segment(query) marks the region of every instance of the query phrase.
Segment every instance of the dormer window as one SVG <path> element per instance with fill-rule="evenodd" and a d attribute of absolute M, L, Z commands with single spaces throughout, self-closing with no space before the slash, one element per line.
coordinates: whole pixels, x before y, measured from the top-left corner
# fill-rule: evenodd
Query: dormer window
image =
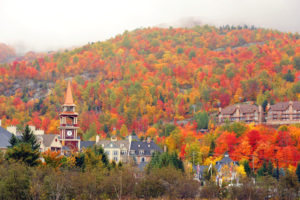
<path fill-rule="evenodd" d="M 150 144 L 148 144 L 148 148 L 150 148 Z"/>
<path fill-rule="evenodd" d="M 144 150 L 140 150 L 139 153 L 140 155 L 144 155 Z"/>
<path fill-rule="evenodd" d="M 140 147 L 140 144 L 138 144 L 138 147 Z"/>

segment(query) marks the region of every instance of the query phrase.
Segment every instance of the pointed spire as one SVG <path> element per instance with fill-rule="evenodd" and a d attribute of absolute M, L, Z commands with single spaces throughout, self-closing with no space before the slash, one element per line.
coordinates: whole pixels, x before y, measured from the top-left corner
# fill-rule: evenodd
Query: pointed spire
<path fill-rule="evenodd" d="M 70 81 L 68 81 L 67 92 L 66 91 L 65 101 L 64 105 L 74 105 L 72 94 Z"/>

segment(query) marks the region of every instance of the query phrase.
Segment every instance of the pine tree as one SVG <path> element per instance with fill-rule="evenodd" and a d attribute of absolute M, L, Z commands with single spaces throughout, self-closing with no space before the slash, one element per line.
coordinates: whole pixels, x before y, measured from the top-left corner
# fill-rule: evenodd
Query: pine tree
<path fill-rule="evenodd" d="M 298 178 L 298 182 L 300 182 L 300 163 L 297 164 L 296 174 Z"/>
<path fill-rule="evenodd" d="M 272 176 L 273 172 L 273 165 L 271 161 L 270 160 L 268 164 L 267 171 L 268 175 Z"/>
<path fill-rule="evenodd" d="M 215 147 L 215 143 L 214 140 L 212 140 L 210 146 L 209 152 L 209 156 L 213 156 L 214 154 Z"/>
<path fill-rule="evenodd" d="M 39 143 L 38 143 L 36 138 L 35 136 L 30 129 L 28 125 L 25 128 L 24 132 L 22 133 L 21 140 L 20 142 L 25 143 L 27 143 L 31 145 L 32 150 L 38 150 L 40 147 Z"/>
<path fill-rule="evenodd" d="M 244 165 L 244 169 L 248 177 L 250 177 L 251 173 L 251 169 L 248 161 L 246 161 L 242 164 Z"/>
<path fill-rule="evenodd" d="M 39 159 L 40 155 L 39 149 L 40 147 L 34 134 L 30 130 L 28 124 L 22 134 L 22 135 L 20 140 L 14 136 L 10 139 L 11 148 L 7 151 L 6 157 L 7 159 L 11 159 L 21 161 L 25 163 L 30 166 L 35 166 L 39 164 L 40 163 Z"/>
<path fill-rule="evenodd" d="M 18 138 L 13 134 L 9 141 L 10 145 L 10 149 L 11 148 L 15 146 L 20 142 Z"/>

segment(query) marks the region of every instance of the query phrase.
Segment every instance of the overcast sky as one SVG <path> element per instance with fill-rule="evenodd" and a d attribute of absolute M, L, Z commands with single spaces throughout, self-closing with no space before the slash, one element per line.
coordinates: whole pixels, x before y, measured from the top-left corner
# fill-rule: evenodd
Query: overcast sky
<path fill-rule="evenodd" d="M 82 45 L 94 41 L 102 41 L 110 38 L 127 30 L 164 24 L 176 26 L 181 25 L 190 20 L 197 21 L 214 25 L 239 24 L 246 24 L 292 32 L 300 32 L 300 0 L 104 0 L 0 0 L 0 41 L 13 46 L 20 52 L 32 50 L 37 51 L 46 51 Z"/>

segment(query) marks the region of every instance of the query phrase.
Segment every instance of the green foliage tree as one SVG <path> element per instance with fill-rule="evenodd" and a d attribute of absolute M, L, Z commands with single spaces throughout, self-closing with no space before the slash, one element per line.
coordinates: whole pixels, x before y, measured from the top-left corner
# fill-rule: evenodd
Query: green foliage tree
<path fill-rule="evenodd" d="M 203 112 L 196 113 L 194 116 L 194 120 L 195 120 L 197 124 L 197 128 L 200 129 L 206 129 L 208 128 L 209 118 L 207 112 L 203 111 Z"/>
<path fill-rule="evenodd" d="M 161 153 L 159 152 L 155 152 L 152 159 L 151 160 L 148 166 L 147 171 L 149 171 L 154 168 L 159 168 L 166 167 L 170 166 L 180 170 L 184 171 L 184 168 L 182 160 L 179 159 L 176 153 L 169 154 L 168 152 Z"/>
<path fill-rule="evenodd" d="M 10 143 L 11 145 L 7 152 L 6 157 L 8 160 L 12 160 L 21 161 L 25 163 L 30 166 L 35 166 L 39 164 L 40 162 L 39 160 L 40 154 L 39 150 L 40 146 L 35 136 L 29 128 L 28 124 L 25 128 L 24 132 L 23 132 L 20 140 L 18 139 L 13 135 L 11 139 L 10 138 Z"/>
<path fill-rule="evenodd" d="M 252 173 L 251 174 L 251 169 L 249 163 L 249 161 L 244 161 L 243 163 L 244 169 L 247 175 L 247 177 L 250 177 Z"/>
<path fill-rule="evenodd" d="M 298 178 L 298 182 L 300 182 L 300 163 L 298 163 L 297 166 L 296 170 L 296 174 Z"/>
<path fill-rule="evenodd" d="M 194 50 L 191 50 L 189 53 L 189 58 L 190 60 L 195 57 L 196 57 L 196 54 Z"/>
<path fill-rule="evenodd" d="M 291 72 L 291 70 L 288 70 L 288 73 L 284 74 L 283 78 L 287 81 L 290 82 L 294 82 L 295 77 Z"/>
<path fill-rule="evenodd" d="M 293 64 L 294 68 L 297 68 L 295 69 L 300 70 L 300 56 L 296 56 L 295 58 L 294 56 Z"/>

